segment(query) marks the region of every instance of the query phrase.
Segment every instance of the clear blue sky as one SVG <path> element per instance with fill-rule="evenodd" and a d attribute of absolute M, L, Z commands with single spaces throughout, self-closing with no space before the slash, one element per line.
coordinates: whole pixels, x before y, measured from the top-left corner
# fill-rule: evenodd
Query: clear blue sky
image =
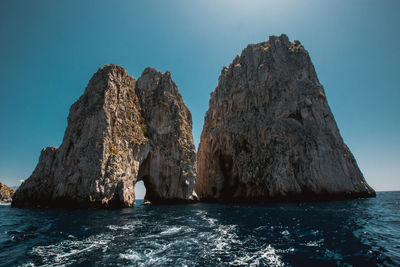
<path fill-rule="evenodd" d="M 25 179 L 32 173 L 43 147 L 60 145 L 66 126 L 69 107 L 82 93 L 92 75 L 102 65 L 112 63 L 124 66 L 136 79 L 146 66 L 151 66 L 163 72 L 169 70 L 193 116 L 193 132 L 196 145 L 198 145 L 205 112 L 208 108 L 209 94 L 215 87 L 222 67 L 229 64 L 238 53 L 248 44 L 267 40 L 269 35 L 287 34 L 291 40 L 300 40 L 310 54 L 321 83 L 324 85 L 328 100 L 344 139 L 354 154 L 368 182 L 377 190 L 400 190 L 400 114 L 399 110 L 400 92 L 400 15 L 400 1 L 365 0 L 299 1 L 232 1 L 184 1 L 27 1 L 1 0 L 0 6 L 0 181 L 10 185 L 18 185 L 20 179 Z"/>

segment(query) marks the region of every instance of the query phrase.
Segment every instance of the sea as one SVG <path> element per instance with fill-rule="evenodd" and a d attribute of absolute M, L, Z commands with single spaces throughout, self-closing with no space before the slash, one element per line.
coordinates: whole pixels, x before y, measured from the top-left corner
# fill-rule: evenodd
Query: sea
<path fill-rule="evenodd" d="M 155 206 L 141 205 L 142 201 L 138 200 L 133 208 L 116 210 L 26 209 L 13 208 L 9 205 L 0 205 L 0 266 L 325 266 L 400 266 L 400 191 L 396 192 L 378 192 L 376 198 L 314 203 L 295 203 L 252 205 L 229 205 L 200 203 L 188 205 L 167 205 Z"/>

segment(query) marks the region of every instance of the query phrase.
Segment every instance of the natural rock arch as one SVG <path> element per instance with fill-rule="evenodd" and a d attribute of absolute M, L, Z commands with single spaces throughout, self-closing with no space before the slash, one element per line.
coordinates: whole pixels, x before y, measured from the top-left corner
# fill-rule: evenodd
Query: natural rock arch
<path fill-rule="evenodd" d="M 196 153 L 193 142 L 191 114 L 185 105 L 169 72 L 163 74 L 151 68 L 146 68 L 137 82 L 124 68 L 114 65 L 105 65 L 91 79 L 83 95 L 71 106 L 68 122 L 62 145 L 58 148 L 49 148 L 43 149 L 37 166 L 31 177 L 24 182 L 14 195 L 12 205 L 19 207 L 29 206 L 116 207 L 131 207 L 134 203 L 135 197 L 134 186 L 137 180 L 145 180 L 149 200 L 154 203 L 163 203 L 173 201 L 186 202 L 198 199 L 194 190 Z"/>

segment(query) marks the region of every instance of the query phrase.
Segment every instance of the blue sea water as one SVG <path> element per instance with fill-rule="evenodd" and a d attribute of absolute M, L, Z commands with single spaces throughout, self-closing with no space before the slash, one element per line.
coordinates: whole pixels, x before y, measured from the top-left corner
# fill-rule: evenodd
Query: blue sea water
<path fill-rule="evenodd" d="M 149 206 L 138 205 L 131 209 L 113 210 L 69 210 L 65 209 L 45 210 L 19 209 L 8 206 L 0 206 L 0 266 L 7 266 L 141 266 L 394 266 L 400 266 L 400 192 L 379 192 L 376 198 L 345 201 L 314 203 L 295 203 L 260 205 L 230 205 L 208 204 Z"/>

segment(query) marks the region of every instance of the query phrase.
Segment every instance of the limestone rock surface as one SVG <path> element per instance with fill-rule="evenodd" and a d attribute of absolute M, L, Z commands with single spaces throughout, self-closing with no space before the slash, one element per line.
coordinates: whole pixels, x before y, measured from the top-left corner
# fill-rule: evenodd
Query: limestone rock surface
<path fill-rule="evenodd" d="M 0 202 L 11 202 L 12 198 L 13 193 L 14 195 L 14 190 L 11 188 L 0 182 Z"/>
<path fill-rule="evenodd" d="M 135 198 L 135 182 L 143 180 L 146 190 L 145 199 L 151 203 L 184 202 L 198 200 L 194 188 L 196 154 L 192 136 L 192 124 L 191 115 L 184 103 L 169 72 L 163 74 L 151 68 L 146 69 L 137 82 L 124 68 L 110 64 L 100 68 L 90 81 L 83 95 L 71 107 L 68 119 L 68 125 L 60 148 L 50 147 L 43 149 L 37 167 L 29 178 L 20 187 L 14 195 L 12 205 L 17 207 L 36 206 L 45 207 L 49 206 L 92 207 L 115 208 L 133 206 Z"/>
<path fill-rule="evenodd" d="M 197 168 L 198 172 L 195 189 L 201 200 L 231 202 L 254 201 L 258 202 L 300 200 L 317 200 L 375 196 L 375 192 L 366 182 L 352 154 L 343 141 L 327 101 L 323 87 L 319 82 L 308 53 L 298 41 L 291 43 L 285 34 L 278 37 L 272 35 L 267 42 L 249 45 L 233 61 L 228 68 L 224 67 L 221 73 L 217 87 L 212 93 L 206 115 L 197 157 L 198 163 Z"/>

